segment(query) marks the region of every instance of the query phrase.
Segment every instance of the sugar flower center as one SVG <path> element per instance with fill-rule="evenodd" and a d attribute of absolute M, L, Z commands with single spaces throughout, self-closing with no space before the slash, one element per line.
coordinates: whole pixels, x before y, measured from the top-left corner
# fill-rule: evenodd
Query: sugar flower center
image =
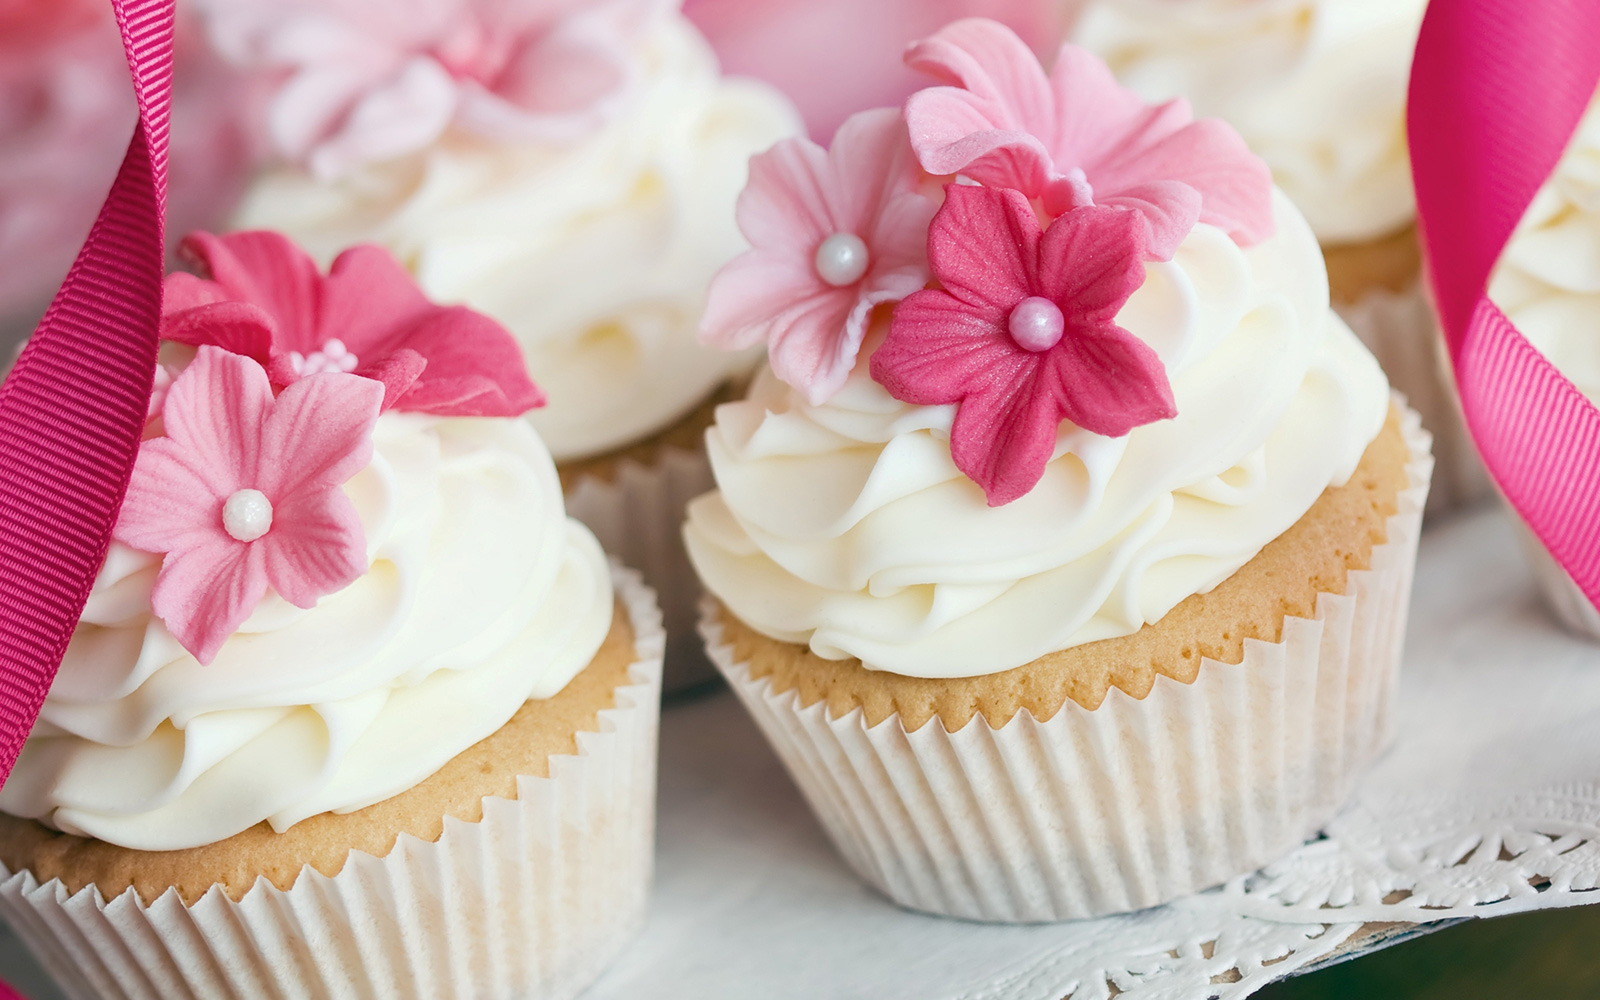
<path fill-rule="evenodd" d="M 271 528 L 273 517 L 273 507 L 268 498 L 257 489 L 240 489 L 228 497 L 223 508 L 223 523 L 228 535 L 241 542 L 251 542 L 265 535 Z"/>
<path fill-rule="evenodd" d="M 1052 301 L 1044 297 L 1034 296 L 1023 300 L 1015 306 L 1009 316 L 1008 331 L 1015 342 L 1026 350 L 1040 352 L 1050 349 L 1060 342 L 1064 334 L 1065 322 L 1062 310 Z"/>
<path fill-rule="evenodd" d="M 302 355 L 298 352 L 290 351 L 289 356 L 290 362 L 297 375 L 306 376 L 325 372 L 338 373 L 346 373 L 354 371 L 358 366 L 358 358 L 348 350 L 343 341 L 337 338 L 329 338 L 319 351 L 315 351 L 308 355 Z"/>
<path fill-rule="evenodd" d="M 816 251 L 814 264 L 818 275 L 828 284 L 835 287 L 842 287 L 854 284 L 866 274 L 870 264 L 870 254 L 867 246 L 861 238 L 850 232 L 837 232 L 824 239 Z"/>

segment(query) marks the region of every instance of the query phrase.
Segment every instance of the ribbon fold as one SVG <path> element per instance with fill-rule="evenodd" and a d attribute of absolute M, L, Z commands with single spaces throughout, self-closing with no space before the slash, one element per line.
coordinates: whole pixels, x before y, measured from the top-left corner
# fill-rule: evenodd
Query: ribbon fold
<path fill-rule="evenodd" d="M 8 776 L 34 724 L 103 561 L 139 447 L 154 375 L 164 262 L 164 211 L 176 0 L 113 0 L 139 107 L 139 123 L 102 210 L 63 285 L 0 390 L 0 784 Z"/>
<path fill-rule="evenodd" d="M 1600 4 L 1592 0 L 1433 0 L 1425 16 L 1413 64 L 1408 107 L 1408 129 L 1418 207 L 1418 225 L 1468 427 L 1503 494 L 1592 603 L 1600 608 L 1600 412 L 1528 341 L 1486 296 L 1490 273 L 1535 194 L 1552 173 L 1600 83 Z"/>

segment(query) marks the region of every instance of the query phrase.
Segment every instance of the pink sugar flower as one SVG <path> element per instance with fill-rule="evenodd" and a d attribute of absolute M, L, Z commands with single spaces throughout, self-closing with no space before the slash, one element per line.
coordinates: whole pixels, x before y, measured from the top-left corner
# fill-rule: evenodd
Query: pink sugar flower
<path fill-rule="evenodd" d="M 608 119 L 638 84 L 636 35 L 666 5 L 660 0 L 199 0 L 217 47 L 240 66 L 281 76 L 268 112 L 268 132 L 279 154 L 326 178 L 426 147 L 452 126 L 502 141 L 564 141 L 586 133 Z"/>
<path fill-rule="evenodd" d="M 151 595 L 152 610 L 200 663 L 209 663 L 271 588 L 296 607 L 312 608 L 320 597 L 344 588 L 366 570 L 364 532 L 353 504 L 340 487 L 371 460 L 373 430 L 384 392 L 382 384 L 353 374 L 321 373 L 298 381 L 275 399 L 266 373 L 256 361 L 206 345 L 169 388 L 162 411 L 165 435 L 143 442 L 114 534 L 121 543 L 165 556 Z"/>
<path fill-rule="evenodd" d="M 751 160 L 750 180 L 737 202 L 737 223 L 753 248 L 724 267 L 712 282 L 701 326 L 702 341 L 726 349 L 745 349 L 765 341 L 774 373 L 820 405 L 842 386 L 854 365 L 873 306 L 899 300 L 924 286 L 927 279 L 925 236 L 935 205 L 917 189 L 923 177 L 912 155 L 901 116 L 893 109 L 879 109 L 857 114 L 843 124 L 828 152 L 804 137 L 785 140 Z"/>
<path fill-rule="evenodd" d="M 274 384 L 286 387 L 317 371 L 350 371 L 385 383 L 384 408 L 459 416 L 517 416 L 544 404 L 543 394 L 528 378 L 520 349 L 508 331 L 488 317 L 461 306 L 448 307 L 431 304 L 389 252 L 375 246 L 357 246 L 339 255 L 324 278 L 308 255 L 279 233 L 260 231 L 217 236 L 199 232 L 186 238 L 182 249 L 208 277 L 174 272 L 165 283 L 161 337 L 191 345 L 211 344 L 249 357 L 265 366 Z"/>
<path fill-rule="evenodd" d="M 1138 426 L 1176 415 L 1173 397 L 1163 366 L 1153 349 L 1115 323 L 1115 316 L 1144 279 L 1146 229 L 1136 214 L 1108 207 L 1085 207 L 1066 213 L 1043 231 L 1028 200 L 1016 190 L 951 185 L 928 234 L 930 261 L 942 288 L 915 292 L 897 307 L 885 340 L 871 358 L 872 376 L 897 398 L 917 405 L 958 405 L 950 440 L 955 465 L 982 487 L 991 506 L 1006 505 L 1034 488 L 1052 455 L 1063 419 L 1094 433 L 1117 438 Z"/>
<path fill-rule="evenodd" d="M 1259 242 L 1272 234 L 1270 171 L 1231 127 L 1215 119 L 1194 120 L 1188 103 L 1180 98 L 1154 107 L 1116 83 L 1109 69 L 1093 54 L 1070 44 L 1063 46 L 1048 78 L 1032 53 L 1008 28 L 986 19 L 964 19 L 909 48 L 906 63 L 952 84 L 919 91 L 905 105 L 911 140 L 923 168 L 936 175 L 961 173 L 985 185 L 1016 189 L 1039 200 L 1052 217 L 1089 203 L 1131 209 L 1148 218 L 1153 259 L 1168 260 L 1197 220 L 1220 227 L 1243 246 Z"/>

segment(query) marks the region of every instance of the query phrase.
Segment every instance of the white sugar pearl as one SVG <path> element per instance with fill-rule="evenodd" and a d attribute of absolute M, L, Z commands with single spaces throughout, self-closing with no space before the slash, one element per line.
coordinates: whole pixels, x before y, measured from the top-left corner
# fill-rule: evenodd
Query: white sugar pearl
<path fill-rule="evenodd" d="M 1046 298 L 1035 296 L 1022 300 L 1012 311 L 1008 320 L 1009 333 L 1019 346 L 1033 352 L 1042 352 L 1055 346 L 1063 338 L 1065 325 L 1063 312 L 1055 303 Z"/>
<path fill-rule="evenodd" d="M 869 250 L 861 238 L 852 233 L 838 232 L 829 236 L 819 245 L 815 257 L 815 268 L 819 276 L 827 283 L 835 287 L 844 287 L 855 283 L 863 277 L 869 268 L 870 260 Z"/>
<path fill-rule="evenodd" d="M 241 489 L 230 496 L 225 503 L 223 510 L 223 524 L 229 535 L 241 542 L 251 542 L 265 535 L 272 528 L 273 508 L 267 497 L 257 489 Z"/>

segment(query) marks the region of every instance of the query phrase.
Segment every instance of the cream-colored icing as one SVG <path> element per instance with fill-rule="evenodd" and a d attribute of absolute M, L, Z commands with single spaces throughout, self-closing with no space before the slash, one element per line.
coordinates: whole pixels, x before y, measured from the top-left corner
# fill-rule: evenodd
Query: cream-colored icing
<path fill-rule="evenodd" d="M 1104 57 L 1122 81 L 1150 99 L 1189 97 L 1197 114 L 1228 120 L 1271 168 L 1276 181 L 1302 211 L 1324 244 L 1356 243 L 1379 238 L 1409 225 L 1415 214 L 1405 131 L 1405 107 L 1410 59 L 1427 0 L 1092 0 L 1075 35 L 1078 41 Z"/>
<path fill-rule="evenodd" d="M 1389 389 L 1377 364 L 1333 312 L 1317 240 L 1286 197 L 1275 194 L 1276 236 L 1244 250 L 1213 226 L 1197 226 L 1170 262 L 1148 264 L 1146 282 L 1124 306 L 1117 321 L 1156 349 L 1168 369 L 1179 415 L 1112 440 L 1063 423 L 1053 458 L 1037 488 L 1009 505 L 990 508 L 981 490 L 954 467 L 947 442 L 954 408 L 911 406 L 891 398 L 860 363 L 843 390 L 823 406 L 812 406 L 766 371 L 745 401 L 721 406 L 706 439 L 720 489 L 693 502 L 684 534 L 702 581 L 744 622 L 775 639 L 804 644 L 826 659 L 857 657 L 869 668 L 923 677 L 973 676 L 1014 668 L 1049 652 L 1134 632 L 1188 597 L 1218 585 L 1304 514 L 1329 485 L 1345 482 L 1386 419 Z"/>
<path fill-rule="evenodd" d="M 722 354 L 699 346 L 694 337 L 706 287 L 717 268 L 745 247 L 732 212 L 751 155 L 800 128 L 788 101 L 764 85 L 721 78 L 709 46 L 679 14 L 669 12 L 640 41 L 641 85 L 632 103 L 607 125 L 568 145 L 496 144 L 455 131 L 417 155 L 367 167 L 332 183 L 289 168 L 269 173 L 255 184 L 237 218 L 238 226 L 282 229 L 324 262 L 355 242 L 377 242 L 392 250 L 435 301 L 465 303 L 504 322 L 521 343 L 532 377 L 549 396 L 549 405 L 530 417 L 558 461 L 598 454 L 650 435 L 688 411 L 733 374 L 749 369 L 752 354 Z"/>
<path fill-rule="evenodd" d="M 533 429 L 521 420 L 441 417 L 390 412 L 377 421 L 372 462 L 344 487 L 361 514 L 371 565 L 365 576 L 304 611 L 270 593 L 209 665 L 198 664 L 151 613 L 149 596 L 160 558 L 114 543 L 32 736 L 0 795 L 0 810 L 141 851 L 177 849 L 216 842 L 266 820 L 280 832 L 312 814 L 352 811 L 407 790 L 507 721 L 527 699 L 551 697 L 592 660 L 611 624 L 613 602 L 607 560 L 588 529 L 565 517 L 555 467 Z"/>
<path fill-rule="evenodd" d="M 1510 240 L 1490 282 L 1489 295 L 1520 331 L 1593 402 L 1600 403 L 1600 99 L 1599 95 L 1590 106 L 1551 178 L 1540 189 Z"/>

